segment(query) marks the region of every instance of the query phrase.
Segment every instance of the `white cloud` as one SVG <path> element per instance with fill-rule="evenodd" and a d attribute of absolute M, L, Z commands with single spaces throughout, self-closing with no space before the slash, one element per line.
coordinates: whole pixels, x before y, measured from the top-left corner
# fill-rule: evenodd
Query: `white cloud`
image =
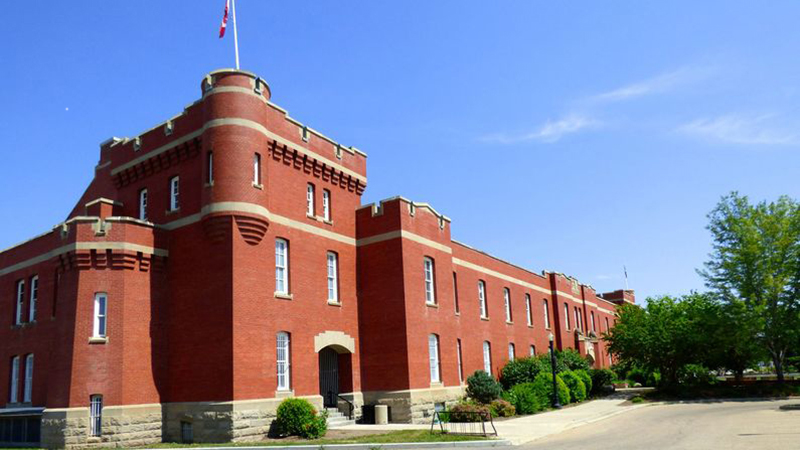
<path fill-rule="evenodd" d="M 682 125 L 676 129 L 680 133 L 718 142 L 745 145 L 800 145 L 800 137 L 794 130 L 797 126 L 792 127 L 778 122 L 776 114 L 753 115 L 732 114 L 711 118 L 701 118 Z"/>
<path fill-rule="evenodd" d="M 648 95 L 663 93 L 671 91 L 680 86 L 698 82 L 706 79 L 713 74 L 714 70 L 707 67 L 685 67 L 674 71 L 669 72 L 610 91 L 589 97 L 586 100 L 590 102 L 615 102 L 627 100 Z"/>
<path fill-rule="evenodd" d="M 555 121 L 549 120 L 533 131 L 516 135 L 502 134 L 496 134 L 487 136 L 482 139 L 483 141 L 504 144 L 511 144 L 534 141 L 548 143 L 552 143 L 560 140 L 563 136 L 576 133 L 586 129 L 599 127 L 602 124 L 596 120 L 586 116 L 573 114 Z"/>

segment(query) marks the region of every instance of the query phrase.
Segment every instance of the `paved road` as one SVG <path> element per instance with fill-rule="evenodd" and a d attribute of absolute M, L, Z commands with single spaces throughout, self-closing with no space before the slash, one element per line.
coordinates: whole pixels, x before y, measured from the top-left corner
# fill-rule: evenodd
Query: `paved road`
<path fill-rule="evenodd" d="M 521 447 L 527 449 L 565 450 L 569 449 L 658 450 L 726 449 L 739 450 L 800 449 L 800 411 L 786 411 L 778 409 L 781 404 L 800 404 L 800 399 L 773 401 L 725 401 L 709 403 L 656 404 L 534 441 Z"/>

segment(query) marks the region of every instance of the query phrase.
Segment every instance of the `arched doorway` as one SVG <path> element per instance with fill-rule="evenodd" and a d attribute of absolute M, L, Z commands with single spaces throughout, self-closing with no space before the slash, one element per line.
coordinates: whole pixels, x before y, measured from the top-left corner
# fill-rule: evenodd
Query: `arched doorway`
<path fill-rule="evenodd" d="M 355 351 L 355 340 L 343 332 L 333 331 L 327 331 L 315 336 L 315 349 L 318 353 L 319 365 L 319 376 L 320 394 L 323 398 L 324 407 L 334 408 L 338 406 L 339 395 L 343 393 L 349 393 L 353 392 L 352 355 Z"/>
<path fill-rule="evenodd" d="M 320 393 L 323 397 L 325 407 L 336 407 L 338 402 L 338 396 L 340 392 L 339 385 L 339 355 L 332 347 L 326 347 L 319 352 L 319 367 Z"/>

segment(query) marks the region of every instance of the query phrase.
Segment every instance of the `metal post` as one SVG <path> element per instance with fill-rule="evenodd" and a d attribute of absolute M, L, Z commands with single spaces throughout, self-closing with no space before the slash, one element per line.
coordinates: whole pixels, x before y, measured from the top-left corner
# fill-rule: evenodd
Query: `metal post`
<path fill-rule="evenodd" d="M 238 38 L 236 19 L 236 15 L 235 0 L 232 0 L 232 9 L 233 23 L 234 33 L 235 55 L 235 62 L 236 70 L 240 69 L 239 59 Z"/>
<path fill-rule="evenodd" d="M 558 396 L 558 390 L 556 374 L 556 359 L 554 351 L 553 339 L 551 334 L 549 345 L 551 358 L 551 366 L 553 381 L 553 407 L 556 409 L 560 409 L 561 407 Z"/>

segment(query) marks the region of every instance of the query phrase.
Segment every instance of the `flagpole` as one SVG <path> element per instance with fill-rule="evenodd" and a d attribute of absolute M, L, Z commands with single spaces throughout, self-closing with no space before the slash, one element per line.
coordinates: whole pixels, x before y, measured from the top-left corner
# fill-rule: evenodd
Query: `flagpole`
<path fill-rule="evenodd" d="M 235 64 L 236 70 L 240 70 L 239 58 L 238 41 L 238 37 L 236 19 L 236 15 L 235 0 L 232 0 L 232 9 L 234 34 L 235 52 Z"/>

